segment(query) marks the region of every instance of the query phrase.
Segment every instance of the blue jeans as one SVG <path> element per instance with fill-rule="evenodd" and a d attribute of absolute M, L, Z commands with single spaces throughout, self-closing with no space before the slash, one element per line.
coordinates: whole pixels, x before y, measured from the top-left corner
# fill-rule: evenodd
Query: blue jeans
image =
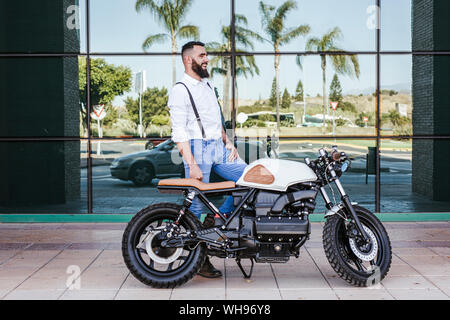
<path fill-rule="evenodd" d="M 247 164 L 239 157 L 233 161 L 228 160 L 230 150 L 226 149 L 222 139 L 215 140 L 191 139 L 190 144 L 192 153 L 202 173 L 203 177 L 202 182 L 209 183 L 211 170 L 213 170 L 220 176 L 226 180 L 236 182 L 241 176 Z M 198 197 L 195 197 L 190 208 L 191 211 L 200 219 L 201 213 L 202 215 L 203 204 Z M 218 210 L 222 213 L 229 213 L 234 210 L 233 197 L 229 196 Z M 185 170 L 185 177 L 189 179 L 189 167 L 183 159 Z"/>

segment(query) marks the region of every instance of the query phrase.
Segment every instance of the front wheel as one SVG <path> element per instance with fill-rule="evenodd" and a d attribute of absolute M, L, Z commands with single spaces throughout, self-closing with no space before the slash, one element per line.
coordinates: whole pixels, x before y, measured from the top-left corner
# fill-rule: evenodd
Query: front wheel
<path fill-rule="evenodd" d="M 183 284 L 192 278 L 199 270 L 205 261 L 206 255 L 206 247 L 202 244 L 192 247 L 187 246 L 181 247 L 164 247 L 162 244 L 164 240 L 167 240 L 164 228 L 175 221 L 181 208 L 179 205 L 167 203 L 160 203 L 145 208 L 136 214 L 128 224 L 124 232 L 122 242 L 122 252 L 125 263 L 129 270 L 139 281 L 150 286 L 158 288 L 172 288 Z M 201 229 L 201 222 L 193 215 L 187 211 L 180 220 L 180 232 L 184 233 Z"/>
<path fill-rule="evenodd" d="M 351 217 L 345 209 L 341 210 L 336 214 L 328 217 L 325 223 L 323 231 L 323 244 L 326 257 L 333 268 L 340 277 L 355 286 L 361 287 L 374 285 L 380 282 L 385 277 L 389 270 L 391 263 L 392 255 L 389 237 L 383 225 L 375 215 L 365 208 L 358 206 L 353 207 L 366 233 L 370 239 L 368 243 L 364 243 L 356 234 L 354 222 L 350 219 L 344 220 L 343 216 Z"/>

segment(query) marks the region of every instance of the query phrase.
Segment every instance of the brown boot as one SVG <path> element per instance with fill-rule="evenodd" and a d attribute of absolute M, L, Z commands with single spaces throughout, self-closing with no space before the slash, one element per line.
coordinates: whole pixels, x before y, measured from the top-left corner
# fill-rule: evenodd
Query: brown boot
<path fill-rule="evenodd" d="M 209 259 L 209 257 L 207 257 L 203 265 L 199 271 L 198 274 L 199 275 L 206 278 L 217 278 L 222 276 L 222 272 L 214 267 L 211 263 Z"/>
<path fill-rule="evenodd" d="M 201 276 L 208 278 L 217 278 L 222 276 L 222 275 L 221 271 L 215 268 L 212 264 L 209 259 L 209 257 L 207 257 L 204 263 L 198 273 Z M 215 223 L 215 219 L 214 216 L 215 215 L 207 214 L 203 223 L 203 228 L 207 229 L 213 227 Z"/>

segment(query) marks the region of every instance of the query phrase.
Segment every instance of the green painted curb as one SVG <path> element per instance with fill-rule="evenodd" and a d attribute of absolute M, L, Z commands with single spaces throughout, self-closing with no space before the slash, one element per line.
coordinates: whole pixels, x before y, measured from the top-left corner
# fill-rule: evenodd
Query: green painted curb
<path fill-rule="evenodd" d="M 0 214 L 0 223 L 127 223 L 133 216 L 133 214 Z"/>
<path fill-rule="evenodd" d="M 0 223 L 127 223 L 135 214 L 0 214 Z M 375 214 L 382 222 L 415 222 L 438 221 L 450 221 L 450 212 L 444 213 L 391 213 Z M 310 214 L 310 222 L 320 222 L 324 221 L 324 214 Z"/>

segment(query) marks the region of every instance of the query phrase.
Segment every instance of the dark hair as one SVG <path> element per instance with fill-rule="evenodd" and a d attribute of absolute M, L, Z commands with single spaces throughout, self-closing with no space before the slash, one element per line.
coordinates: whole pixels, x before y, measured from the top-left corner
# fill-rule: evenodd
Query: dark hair
<path fill-rule="evenodd" d="M 186 50 L 191 49 L 196 45 L 204 47 L 206 45 L 202 42 L 198 41 L 190 41 L 185 44 L 184 44 L 181 51 L 182 56 Z"/>

